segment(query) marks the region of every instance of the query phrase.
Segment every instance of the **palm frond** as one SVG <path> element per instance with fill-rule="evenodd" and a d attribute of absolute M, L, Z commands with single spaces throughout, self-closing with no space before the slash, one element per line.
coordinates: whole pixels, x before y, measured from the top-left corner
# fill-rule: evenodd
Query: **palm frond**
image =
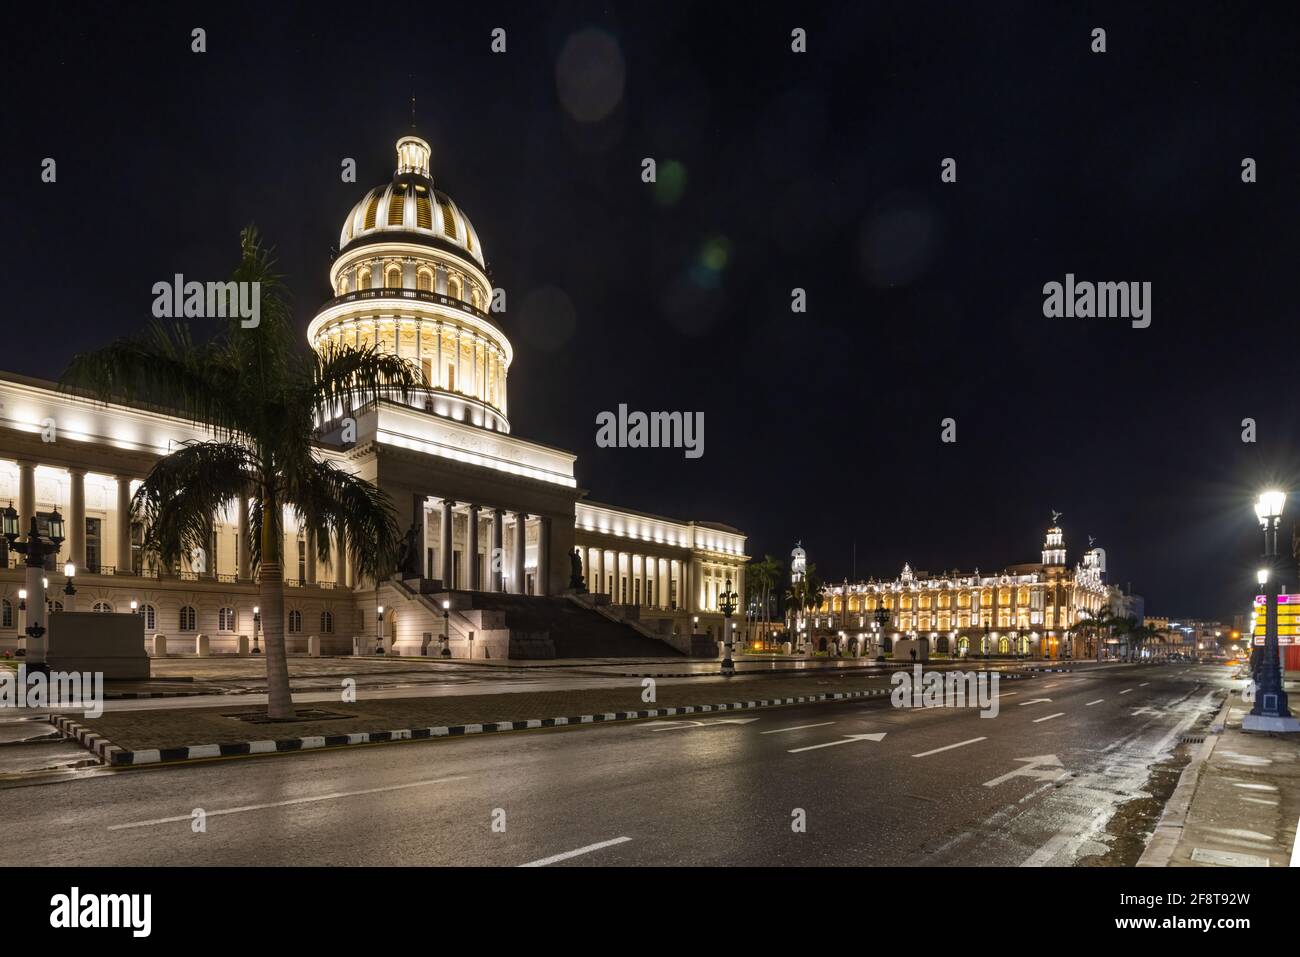
<path fill-rule="evenodd" d="M 286 476 L 282 496 L 284 504 L 293 511 L 303 525 L 316 530 L 318 557 L 328 560 L 330 539 L 343 532 L 347 540 L 347 549 L 353 566 L 359 575 L 378 578 L 392 571 L 401 538 L 392 503 L 386 494 L 366 480 L 348 473 L 325 461 L 314 460 L 308 467 L 296 470 Z"/>

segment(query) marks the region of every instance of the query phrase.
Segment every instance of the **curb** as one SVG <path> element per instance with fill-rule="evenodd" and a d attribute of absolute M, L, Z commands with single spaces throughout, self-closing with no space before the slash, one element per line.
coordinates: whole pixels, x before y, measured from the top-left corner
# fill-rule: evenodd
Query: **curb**
<path fill-rule="evenodd" d="M 105 692 L 103 700 L 132 700 L 166 698 L 175 698 L 220 695 L 226 693 L 221 691 L 168 691 L 166 692 Z"/>
<path fill-rule="evenodd" d="M 1178 784 L 1170 797 L 1146 847 L 1135 866 L 1141 867 L 1167 867 L 1180 840 L 1204 764 L 1212 754 L 1225 727 L 1228 713 L 1233 700 L 1233 692 L 1229 691 L 1221 710 L 1210 726 L 1206 740 L 1181 773 Z"/>
<path fill-rule="evenodd" d="M 648 718 L 755 709 L 767 707 L 875 697 L 891 694 L 892 689 L 863 690 L 751 701 L 601 713 L 564 717 L 541 718 L 451 726 L 431 727 L 253 741 L 245 741 L 134 751 L 126 750 L 69 718 L 55 717 L 52 722 L 64 736 L 76 740 L 111 767 L 121 767 L 268 753 L 290 752 L 373 743 L 461 736 L 564 726 L 628 721 Z"/>

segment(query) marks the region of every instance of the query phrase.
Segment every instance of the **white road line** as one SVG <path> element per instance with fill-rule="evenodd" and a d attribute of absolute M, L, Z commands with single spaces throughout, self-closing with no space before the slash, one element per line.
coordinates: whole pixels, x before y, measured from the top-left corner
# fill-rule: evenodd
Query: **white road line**
<path fill-rule="evenodd" d="M 938 748 L 912 755 L 915 758 L 920 758 L 957 748 L 982 741 L 987 740 L 987 736 L 982 736 L 976 738 Z"/>
<path fill-rule="evenodd" d="M 629 837 L 623 836 L 617 838 L 593 844 L 538 860 L 519 865 L 519 867 L 541 867 L 564 860 L 630 841 Z"/>
<path fill-rule="evenodd" d="M 1019 692 L 1004 692 L 999 694 L 998 697 L 1003 697 L 1014 696 L 1019 694 Z"/>
<path fill-rule="evenodd" d="M 862 740 L 881 741 L 887 734 L 883 732 L 878 733 L 872 733 L 845 735 L 839 740 L 793 749 L 789 749 L 787 753 L 797 753 L 856 742 Z"/>
<path fill-rule="evenodd" d="M 1293 846 L 1289 866 L 1294 867 L 1300 867 L 1300 823 L 1297 827 L 1296 837 L 1293 842 Z"/>
<path fill-rule="evenodd" d="M 769 734 L 784 733 L 790 731 L 800 730 L 825 726 L 836 723 L 832 721 L 806 725 L 766 731 L 759 733 L 765 735 Z"/>
<path fill-rule="evenodd" d="M 206 817 L 212 817 L 280 807 L 285 807 L 355 796 L 360 796 L 463 780 L 469 776 L 454 776 L 449 777 L 347 792 L 337 792 L 270 803 L 243 806 L 206 812 Z M 192 820 L 192 813 L 177 816 L 108 826 L 109 831 L 136 828 Z"/>
<path fill-rule="evenodd" d="M 1093 701 L 1086 703 L 1085 707 L 1094 705 L 1102 702 L 1106 699 L 1097 699 Z"/>
<path fill-rule="evenodd" d="M 1130 688 L 1119 692 L 1121 695 L 1129 693 L 1136 689 Z"/>
<path fill-rule="evenodd" d="M 1064 712 L 1060 712 L 1048 716 L 1042 717 L 1038 719 L 1034 719 L 1033 723 L 1039 723 L 1047 721 L 1064 715 Z"/>
<path fill-rule="evenodd" d="M 1142 682 L 1144 683 L 1140 683 L 1138 687 L 1143 687 L 1147 686 L 1150 682 Z"/>

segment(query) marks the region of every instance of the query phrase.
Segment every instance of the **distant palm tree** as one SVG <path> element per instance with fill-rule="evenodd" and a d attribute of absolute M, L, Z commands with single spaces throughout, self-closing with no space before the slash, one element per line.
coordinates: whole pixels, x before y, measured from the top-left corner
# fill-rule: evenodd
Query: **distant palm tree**
<path fill-rule="evenodd" d="M 171 410 L 204 428 L 213 439 L 184 445 L 157 462 L 134 497 L 133 509 L 145 519 L 147 549 L 169 566 L 185 554 L 208 548 L 213 515 L 243 494 L 251 495 L 250 558 L 256 570 L 265 636 L 269 718 L 294 718 L 285 656 L 282 565 L 283 517 L 286 509 L 315 534 L 320 560 L 329 562 L 331 537 L 344 532 L 350 558 L 359 575 L 377 578 L 391 571 L 401 538 L 390 501 L 377 487 L 324 461 L 312 447 L 319 423 L 386 396 L 405 399 L 424 388 L 409 361 L 368 349 L 326 347 L 319 353 L 302 348 L 270 251 L 263 246 L 253 226 L 241 232 L 241 258 L 232 278 L 240 283 L 260 283 L 259 325 L 245 329 L 235 317 L 210 341 L 194 342 L 185 323 L 151 323 L 143 334 L 73 358 L 62 379 L 65 387 L 107 401 L 139 403 Z"/>
<path fill-rule="evenodd" d="M 746 579 L 747 583 L 752 582 L 763 621 L 762 642 L 765 648 L 770 634 L 770 596 L 781 570 L 780 563 L 772 555 L 766 555 L 761 561 L 751 561 Z"/>

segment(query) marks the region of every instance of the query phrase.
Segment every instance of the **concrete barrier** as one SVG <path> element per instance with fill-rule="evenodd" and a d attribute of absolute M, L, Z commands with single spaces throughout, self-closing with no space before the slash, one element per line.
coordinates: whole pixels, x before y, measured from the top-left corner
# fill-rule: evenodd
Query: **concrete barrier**
<path fill-rule="evenodd" d="M 321 641 L 319 636 L 312 635 L 308 639 L 308 656 L 317 658 L 321 657 Z"/>
<path fill-rule="evenodd" d="M 210 653 L 210 645 L 209 636 L 205 634 L 196 634 L 195 652 L 198 657 L 208 657 Z"/>
<path fill-rule="evenodd" d="M 239 635 L 237 643 L 237 653 L 239 657 L 249 657 L 249 637 L 246 635 Z"/>
<path fill-rule="evenodd" d="M 155 634 L 153 640 L 153 657 L 165 657 L 167 654 L 167 639 L 165 635 L 159 634 Z"/>

